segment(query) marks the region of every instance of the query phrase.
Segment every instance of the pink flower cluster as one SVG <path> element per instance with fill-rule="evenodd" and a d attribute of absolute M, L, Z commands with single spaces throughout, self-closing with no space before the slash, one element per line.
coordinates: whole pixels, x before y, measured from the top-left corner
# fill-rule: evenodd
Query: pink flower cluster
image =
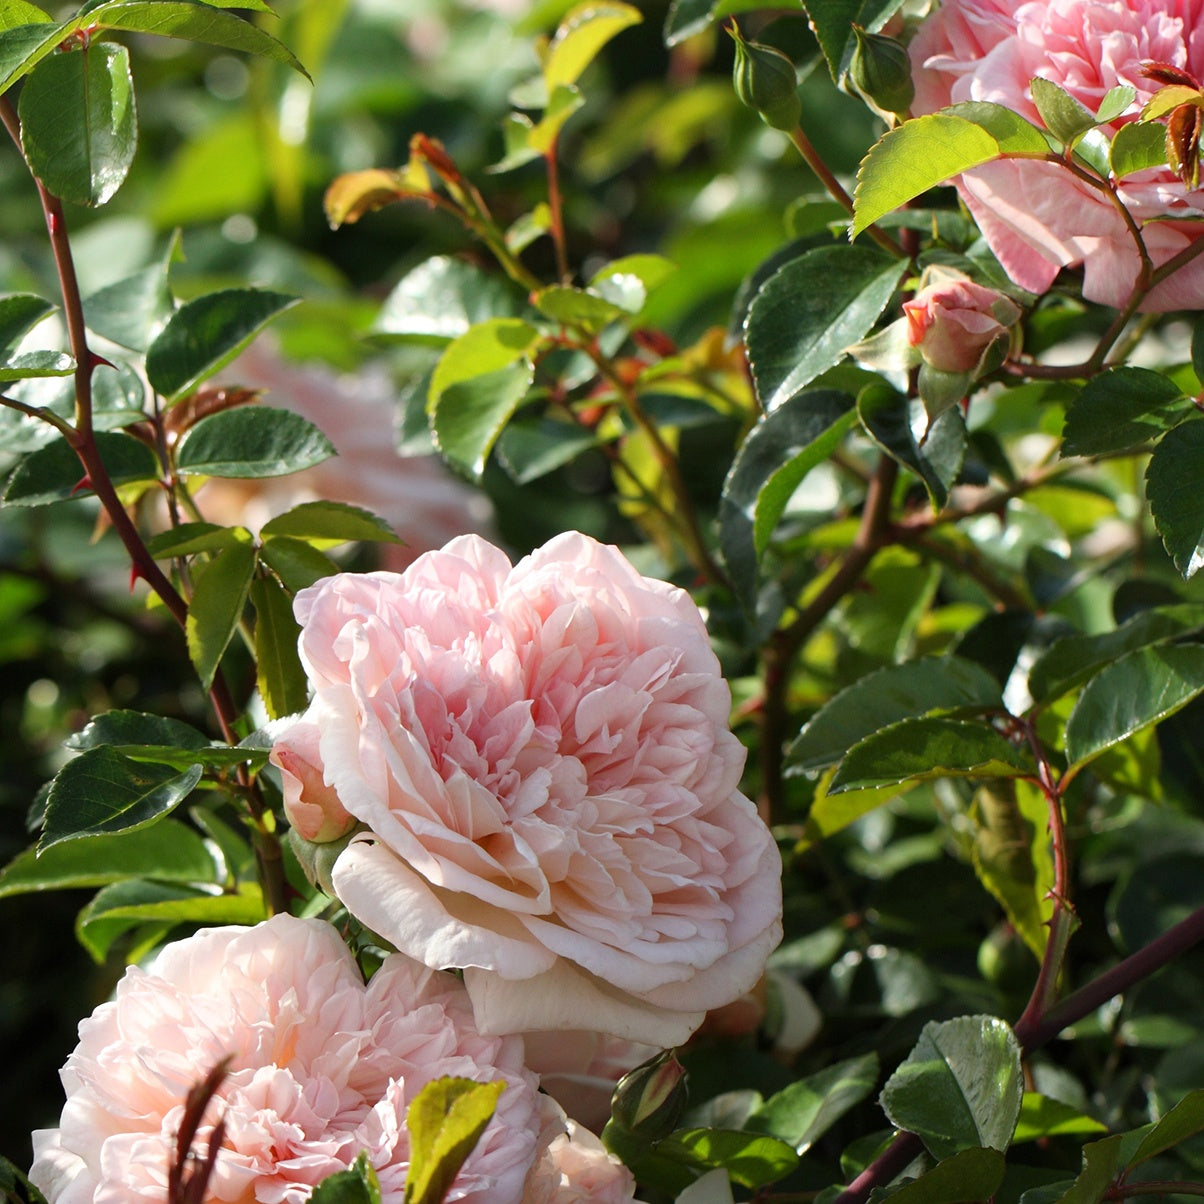
<path fill-rule="evenodd" d="M 203 1151 L 217 1121 L 224 1115 L 225 1130 L 205 1199 L 266 1204 L 301 1204 L 324 1178 L 346 1168 L 367 1150 L 386 1201 L 401 1202 L 410 1159 L 405 1110 L 424 1085 L 444 1075 L 504 1083 L 495 1114 L 452 1185 L 447 1200 L 496 1204 L 574 1204 L 589 1183 L 591 1200 L 612 1204 L 633 1199 L 631 1173 L 567 1120 L 525 1067 L 521 1037 L 485 1038 L 476 1029 L 467 997 L 458 979 L 392 954 L 366 986 L 353 958 L 333 927 L 282 915 L 253 928 L 211 929 L 167 947 L 148 972 L 131 967 L 110 1000 L 80 1025 L 80 1043 L 61 1073 L 68 1099 L 58 1128 L 34 1133 L 35 1161 L 30 1177 L 52 1204 L 114 1204 L 131 1201 L 164 1201 L 188 1089 L 224 1058 L 231 1057 L 230 1070 L 206 1111 L 193 1148 Z"/>
<path fill-rule="evenodd" d="M 1167 63 L 1204 78 L 1204 0 L 1028 0 L 945 0 L 922 24 L 910 47 L 916 91 L 912 112 L 918 116 L 964 100 L 1002 104 L 1040 125 L 1028 82 L 1036 76 L 1053 81 L 1094 112 L 1109 88 L 1131 84 L 1138 99 L 1110 130 L 1135 118 L 1159 85 L 1142 75 L 1143 62 Z M 1119 308 L 1129 303 L 1140 269 L 1139 251 L 1123 216 L 1111 199 L 1059 165 L 1033 159 L 990 163 L 958 177 L 958 190 L 996 256 L 1015 283 L 1037 294 L 1048 289 L 1061 267 L 1083 266 L 1083 295 L 1089 300 Z M 1188 189 L 1168 167 L 1135 172 L 1118 183 L 1118 197 L 1138 226 L 1154 266 L 1161 266 L 1204 236 L 1204 189 Z M 1204 254 L 1165 278 L 1142 300 L 1142 310 L 1204 309 Z"/>
<path fill-rule="evenodd" d="M 311 707 L 275 746 L 300 834 L 335 833 L 354 821 L 363 826 L 333 863 L 332 884 L 342 903 L 366 926 L 427 966 L 462 968 L 480 1032 L 491 1034 L 583 1027 L 659 1046 L 682 1043 L 710 1010 L 750 989 L 780 937 L 780 859 L 771 834 L 738 788 L 746 753 L 728 726 L 730 699 L 698 610 L 684 591 L 642 576 L 616 550 L 570 532 L 516 564 L 479 537 L 461 537 L 397 574 L 337 575 L 297 595 L 302 657 L 314 691 Z"/>

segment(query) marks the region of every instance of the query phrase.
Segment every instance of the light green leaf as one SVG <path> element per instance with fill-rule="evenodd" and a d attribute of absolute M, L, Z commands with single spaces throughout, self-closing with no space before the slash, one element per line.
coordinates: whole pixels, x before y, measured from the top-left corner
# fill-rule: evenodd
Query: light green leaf
<path fill-rule="evenodd" d="M 533 367 L 525 361 L 451 384 L 441 392 L 432 417 L 432 431 L 436 445 L 451 463 L 476 477 L 483 473 L 489 453 L 505 425 L 526 396 L 533 382 Z"/>
<path fill-rule="evenodd" d="M 429 259 L 410 271 L 396 286 L 386 299 L 373 328 L 375 334 L 424 345 L 443 346 L 491 318 L 514 315 L 519 306 L 511 287 L 503 278 L 487 274 L 474 265 L 455 258 L 441 256 Z"/>
<path fill-rule="evenodd" d="M 189 654 L 204 687 L 209 689 L 221 658 L 242 618 L 255 566 L 256 550 L 251 545 L 237 544 L 221 551 L 204 566 L 197 577 L 186 623 L 186 635 Z"/>
<path fill-rule="evenodd" d="M 548 94 L 552 94 L 559 85 L 573 85 L 606 44 L 623 30 L 642 21 L 642 14 L 633 6 L 613 0 L 586 1 L 573 9 L 558 28 L 549 46 L 547 56 L 543 64 L 543 76 Z"/>
<path fill-rule="evenodd" d="M 33 378 L 68 376 L 74 372 L 76 363 L 68 354 L 46 350 L 22 353 L 10 358 L 0 369 L 0 383 Z"/>
<path fill-rule="evenodd" d="M 1147 494 L 1156 527 L 1176 567 L 1185 579 L 1190 579 L 1204 564 L 1204 491 L 1198 487 L 1196 473 L 1204 452 L 1204 422 L 1195 420 L 1185 422 L 1171 430 L 1156 447 L 1146 470 Z"/>
<path fill-rule="evenodd" d="M 745 1126 L 749 1130 L 766 1133 L 786 1142 L 802 1155 L 842 1116 L 871 1093 L 878 1080 L 879 1063 L 876 1053 L 869 1053 L 839 1063 L 794 1082 L 768 1099 L 749 1116 Z"/>
<path fill-rule="evenodd" d="M 959 1151 L 978 1147 L 1007 1150 L 1020 1112 L 1023 1084 L 1019 1045 L 1009 1025 L 994 1016 L 977 1015 L 926 1024 L 914 1049 L 883 1088 L 881 1103 L 893 1125 L 918 1134 L 935 1158 L 945 1159 Z"/>
<path fill-rule="evenodd" d="M 50 22 L 53 18 L 42 9 L 26 0 L 4 0 L 0 5 L 0 30 L 6 30 L 20 26 Z"/>
<path fill-rule="evenodd" d="M 182 476 L 197 475 L 257 479 L 285 475 L 314 466 L 335 454 L 334 446 L 317 427 L 296 412 L 259 405 L 249 405 L 217 412 L 202 419 L 187 431 L 177 446 L 177 468 Z"/>
<path fill-rule="evenodd" d="M 627 310 L 593 292 L 566 286 L 554 285 L 532 294 L 532 303 L 539 311 L 560 324 L 579 328 L 592 335 L 598 332 L 611 322 L 628 318 Z"/>
<path fill-rule="evenodd" d="M 148 199 L 150 218 L 162 229 L 218 221 L 235 213 L 257 213 L 271 182 L 260 115 L 246 107 L 206 125 L 181 145 L 158 177 L 153 197 Z"/>
<path fill-rule="evenodd" d="M 1107 1127 L 1093 1118 L 1062 1102 L 1036 1092 L 1025 1092 L 1022 1101 L 1020 1115 L 1013 1138 L 1013 1144 L 1054 1136 L 1091 1134 L 1107 1131 Z"/>
<path fill-rule="evenodd" d="M 1154 121 L 1135 121 L 1123 125 L 1114 136 L 1111 144 L 1110 163 L 1113 176 L 1118 180 L 1140 171 L 1166 165 L 1166 131 L 1163 125 Z"/>
<path fill-rule="evenodd" d="M 676 1130 L 655 1146 L 656 1155 L 707 1169 L 722 1167 L 733 1182 L 755 1191 L 786 1176 L 798 1165 L 798 1155 L 789 1143 L 772 1136 L 733 1130 L 697 1128 Z"/>
<path fill-rule="evenodd" d="M 256 615 L 254 646 L 257 669 L 257 684 L 270 719 L 277 719 L 302 711 L 306 706 L 308 694 L 308 681 L 298 655 L 299 626 L 294 616 L 290 598 L 275 578 L 256 577 L 251 584 L 250 596 Z"/>
<path fill-rule="evenodd" d="M 266 522 L 260 530 L 261 536 L 267 538 L 283 535 L 304 540 L 317 548 L 326 548 L 357 541 L 396 543 L 402 542 L 386 521 L 367 510 L 344 503 L 332 501 L 314 501 L 302 503 Z"/>
<path fill-rule="evenodd" d="M 197 765 L 182 772 L 173 766 L 134 761 L 106 745 L 86 751 L 66 764 L 54 778 L 47 800 L 44 830 L 38 846 L 42 852 L 63 841 L 86 837 L 111 835 L 146 826 L 168 813 L 192 791 L 203 774 Z"/>
<path fill-rule="evenodd" d="M 517 318 L 493 318 L 475 325 L 449 345 L 438 362 L 431 380 L 428 396 L 428 413 L 435 413 L 443 393 L 455 385 L 505 369 L 526 358 L 541 338 L 539 330 L 529 323 Z"/>
<path fill-rule="evenodd" d="M 339 571 L 339 565 L 328 556 L 306 541 L 287 536 L 276 535 L 265 540 L 260 551 L 260 558 L 276 575 L 287 590 L 293 593 Z"/>
<path fill-rule="evenodd" d="M 405 1185 L 404 1204 L 441 1204 L 462 1165 L 472 1151 L 494 1113 L 505 1083 L 499 1080 L 484 1083 L 446 1076 L 427 1084 L 413 1100 L 405 1117 L 411 1140 L 410 1165 Z"/>
<path fill-rule="evenodd" d="M 1106 666 L 1086 684 L 1066 723 L 1066 755 L 1071 766 L 1083 764 L 1136 732 L 1168 718 L 1204 691 L 1204 645 L 1151 646 L 1139 649 Z"/>
<path fill-rule="evenodd" d="M 1071 147 L 1090 129 L 1098 124 L 1095 115 L 1056 83 L 1038 76 L 1030 81 L 1032 98 L 1046 128 L 1066 146 Z"/>
<path fill-rule="evenodd" d="M 972 101 L 956 104 L 940 110 L 941 114 L 960 118 L 969 121 L 985 130 L 997 143 L 1001 153 L 1043 155 L 1050 150 L 1048 140 L 1040 129 L 1012 110 L 998 104 L 982 101 Z"/>
<path fill-rule="evenodd" d="M 0 352 L 6 360 L 25 334 L 56 309 L 54 304 L 32 294 L 11 294 L 0 298 Z"/>
<path fill-rule="evenodd" d="M 251 533 L 244 527 L 225 527 L 205 522 L 193 522 L 183 524 L 160 533 L 148 541 L 147 548 L 153 557 L 160 559 L 195 555 L 201 553 L 215 552 L 239 543 L 251 543 Z"/>

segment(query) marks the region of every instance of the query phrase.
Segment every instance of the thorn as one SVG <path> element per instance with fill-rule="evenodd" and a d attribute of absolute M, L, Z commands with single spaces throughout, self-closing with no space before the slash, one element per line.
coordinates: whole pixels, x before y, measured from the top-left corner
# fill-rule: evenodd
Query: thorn
<path fill-rule="evenodd" d="M 70 496 L 74 496 L 79 493 L 85 491 L 93 490 L 93 484 L 88 474 L 85 474 L 70 491 Z"/>

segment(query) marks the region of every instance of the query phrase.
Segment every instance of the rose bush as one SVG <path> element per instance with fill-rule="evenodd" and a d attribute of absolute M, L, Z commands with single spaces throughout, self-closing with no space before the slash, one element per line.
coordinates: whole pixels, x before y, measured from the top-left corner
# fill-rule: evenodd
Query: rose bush
<path fill-rule="evenodd" d="M 130 967 L 112 999 L 80 1025 L 80 1042 L 61 1073 L 68 1097 L 58 1129 L 37 1132 L 31 1177 L 52 1203 L 164 1199 L 188 1089 L 224 1058 L 232 1055 L 229 1072 L 206 1112 L 194 1146 L 202 1150 L 223 1112 L 226 1130 L 205 1199 L 294 1203 L 307 1199 L 316 1185 L 367 1150 L 386 1200 L 401 1201 L 408 1165 L 409 1135 L 404 1123 L 406 1107 L 425 1084 L 444 1075 L 505 1082 L 494 1117 L 454 1182 L 448 1200 L 523 1201 L 527 1175 L 556 1176 L 569 1141 L 565 1120 L 524 1068 L 522 1040 L 479 1036 L 463 986 L 454 977 L 427 969 L 400 955 L 389 956 L 366 987 L 351 954 L 332 926 L 281 914 L 257 927 L 210 929 L 167 947 L 148 971 Z M 611 1199 L 632 1198 L 630 1175 L 612 1186 Z"/>
<path fill-rule="evenodd" d="M 485 1034 L 583 1027 L 661 1046 L 683 1042 L 710 1010 L 750 989 L 780 937 L 780 859 L 770 832 L 738 788 L 746 753 L 728 726 L 730 698 L 696 606 L 682 590 L 642 576 L 614 549 L 569 532 L 513 566 L 501 551 L 476 537 L 463 537 L 421 558 L 403 574 L 337 575 L 297 595 L 301 652 L 315 696 L 300 725 L 317 729 L 324 778 L 349 814 L 366 825 L 334 862 L 333 885 L 343 904 L 368 927 L 429 967 L 462 967 L 479 1026 Z"/>
<path fill-rule="evenodd" d="M 974 100 L 998 103 L 1041 125 L 1028 83 L 1037 76 L 1053 81 L 1094 112 L 1110 87 L 1127 84 L 1136 89 L 1137 99 L 1110 129 L 1135 118 L 1159 85 L 1142 75 L 1142 63 L 1161 62 L 1204 76 L 1204 4 L 1199 0 L 1132 0 L 1124 4 L 1087 0 L 947 0 L 924 21 L 910 46 L 916 89 L 913 114 L 927 114 L 953 103 Z M 1129 302 L 1141 265 L 1137 245 L 1118 207 L 1103 188 L 1095 188 L 1060 165 L 1037 160 L 1008 160 L 985 165 L 958 177 L 958 190 L 990 246 L 1014 282 L 1034 293 L 1047 291 L 1061 267 L 1083 266 L 1083 295 L 1089 300 L 1121 308 Z M 1118 198 L 1134 219 L 1153 264 L 1159 267 L 1204 236 L 1204 190 L 1187 188 L 1168 167 L 1136 172 L 1118 183 Z M 1140 304 L 1146 311 L 1204 308 L 1204 257 L 1198 257 L 1155 286 Z"/>

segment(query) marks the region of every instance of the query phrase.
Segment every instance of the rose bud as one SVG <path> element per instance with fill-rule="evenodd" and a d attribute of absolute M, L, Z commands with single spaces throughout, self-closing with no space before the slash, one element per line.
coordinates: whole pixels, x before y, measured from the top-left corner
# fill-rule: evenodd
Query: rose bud
<path fill-rule="evenodd" d="M 853 30 L 856 41 L 849 68 L 849 80 L 858 93 L 877 111 L 884 115 L 907 113 L 915 95 L 909 56 L 904 46 L 895 39 L 879 34 L 868 33 L 860 26 L 854 23 Z"/>
<path fill-rule="evenodd" d="M 959 272 L 947 268 L 929 267 L 921 278 L 921 286 L 914 298 L 902 305 L 906 317 L 908 344 L 918 349 L 923 362 L 940 371 L 948 373 L 973 373 L 979 366 L 988 347 L 1006 333 L 1021 315 L 1021 308 L 1008 297 L 994 289 L 977 284 Z"/>
<path fill-rule="evenodd" d="M 733 82 L 736 93 L 744 104 L 758 111 L 763 120 L 773 128 L 791 132 L 797 127 L 801 111 L 797 73 L 793 62 L 782 52 L 761 43 L 745 41 L 733 21 L 728 30 L 735 43 L 735 61 L 733 67 Z"/>
<path fill-rule="evenodd" d="M 667 1050 L 630 1071 L 619 1082 L 612 1100 L 612 1123 L 648 1142 L 663 1139 L 676 1128 L 687 1102 L 686 1072 L 672 1050 Z"/>
<path fill-rule="evenodd" d="M 319 728 L 314 724 L 299 722 L 288 729 L 272 750 L 270 760 L 281 772 L 285 812 L 291 827 L 302 839 L 314 843 L 325 843 L 344 837 L 358 822 L 346 811 L 335 792 L 325 781 L 319 753 Z"/>

